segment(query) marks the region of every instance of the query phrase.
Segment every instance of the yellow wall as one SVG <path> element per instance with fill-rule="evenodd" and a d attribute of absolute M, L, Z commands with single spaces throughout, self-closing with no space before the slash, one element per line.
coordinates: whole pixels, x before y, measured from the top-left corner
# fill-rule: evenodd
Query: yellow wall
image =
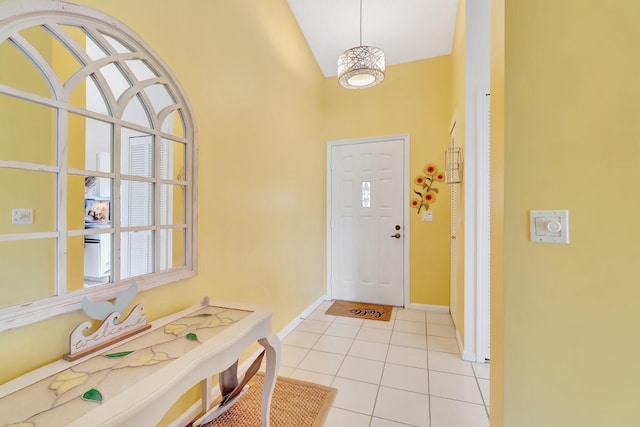
<path fill-rule="evenodd" d="M 0 233 L 51 232 L 55 230 L 53 204 L 55 199 L 53 174 L 43 172 L 2 169 L 0 175 L 2 186 L 0 201 Z M 0 307 L 5 307 L 47 297 L 54 294 L 54 284 L 52 271 L 54 238 L 23 241 L 0 242 Z M 2 134 L 0 145 L 0 159 L 48 165 L 53 164 L 55 154 L 51 127 L 54 117 L 53 109 L 1 95 L 0 100 L 0 127 Z M 0 66 L 0 83 L 23 89 L 29 87 L 37 94 L 50 97 L 51 93 L 43 78 L 19 51 L 7 43 L 1 43 L 0 54 L 13 66 Z M 25 32 L 32 44 L 41 51 L 43 57 L 51 60 L 52 54 L 50 39 L 42 32 Z M 11 217 L 13 208 L 24 208 L 33 209 L 34 223 L 29 225 L 13 225 Z M 35 120 L 40 126 L 33 126 Z"/>
<path fill-rule="evenodd" d="M 326 106 L 325 117 L 325 135 L 327 140 L 337 140 L 398 134 L 410 134 L 410 178 L 413 185 L 414 176 L 424 174 L 423 169 L 426 164 L 433 163 L 444 169 L 444 152 L 448 144 L 448 127 L 450 120 L 451 60 L 450 55 L 388 67 L 383 83 L 371 89 L 348 91 L 339 86 L 335 77 L 326 79 L 324 89 Z M 410 302 L 417 304 L 449 305 L 449 245 L 450 211 L 449 188 L 446 183 L 438 183 L 439 196 L 430 208 L 434 216 L 433 222 L 421 222 L 416 209 L 410 208 L 411 255 L 410 276 Z"/>
<path fill-rule="evenodd" d="M 491 260 L 490 271 L 491 295 L 490 326 L 491 345 L 490 354 L 491 364 L 490 389 L 491 427 L 503 427 L 504 388 L 503 384 L 504 372 L 504 144 L 504 100 L 505 96 L 504 83 L 504 0 L 492 0 L 491 5 L 491 131 L 490 139 L 491 143 L 491 219 Z"/>
<path fill-rule="evenodd" d="M 84 285 L 84 236 L 68 237 L 67 244 L 67 280 L 66 287 L 67 291 L 82 290 Z M 84 167 L 85 161 L 86 133 L 86 120 L 77 115 L 69 115 L 67 132 L 68 148 L 67 153 L 69 165 L 73 167 Z M 71 176 L 67 186 L 67 225 L 69 230 L 76 230 L 84 228 L 84 177 L 78 176 Z M 52 50 L 52 65 L 63 82 L 81 67 L 77 60 L 69 58 L 70 54 L 67 49 L 54 39 Z M 73 91 L 70 101 L 72 105 L 84 107 L 86 103 L 86 87 L 83 81 Z M 86 45 L 86 35 L 78 30 L 71 33 L 75 40 L 81 47 Z"/>
<path fill-rule="evenodd" d="M 466 75 L 466 45 L 465 41 L 466 11 L 466 0 L 459 0 L 452 53 L 452 111 L 451 115 L 456 124 L 457 144 L 464 152 L 465 140 L 465 128 L 466 124 L 465 117 Z M 458 219 L 456 241 L 457 239 L 457 248 L 456 307 L 452 310 L 455 314 L 456 329 L 462 339 L 464 335 L 464 219 L 464 185 L 458 184 Z"/>
<path fill-rule="evenodd" d="M 199 274 L 196 278 L 145 292 L 138 296 L 152 320 L 196 303 L 205 295 L 218 299 L 228 299 L 263 304 L 274 311 L 274 330 L 280 330 L 300 312 L 324 293 L 324 196 L 325 146 L 322 123 L 322 98 L 323 78 L 285 0 L 257 2 L 249 0 L 211 0 L 190 8 L 181 2 L 164 2 L 160 9 L 153 0 L 80 1 L 124 21 L 158 52 L 181 82 L 191 102 L 199 128 Z M 68 333 L 85 317 L 76 312 L 0 334 L 0 383 L 58 358 L 67 351 Z M 38 342 L 38 351 L 34 351 L 34 342 Z"/>
<path fill-rule="evenodd" d="M 640 200 L 635 193 L 640 177 L 640 148 L 637 131 L 640 65 L 638 42 L 640 38 L 640 2 L 629 0 L 610 2 L 583 2 L 548 0 L 529 2 L 505 0 L 505 29 L 504 78 L 494 68 L 494 83 L 504 84 L 504 250 L 493 254 L 502 257 L 503 283 L 498 272 L 496 286 L 504 286 L 504 320 L 494 314 L 494 330 L 504 327 L 504 344 L 496 350 L 504 355 L 504 405 L 501 425 L 509 427 L 638 426 L 638 386 L 640 379 L 637 357 L 640 351 L 636 328 L 640 323 L 640 271 L 637 267 L 640 236 Z M 532 209 L 570 209 L 570 245 L 534 244 L 528 238 L 528 211 Z M 494 42 L 500 41 L 494 26 Z M 494 117 L 494 124 L 499 126 L 501 119 Z M 492 399 L 491 416 L 495 415 Z"/>

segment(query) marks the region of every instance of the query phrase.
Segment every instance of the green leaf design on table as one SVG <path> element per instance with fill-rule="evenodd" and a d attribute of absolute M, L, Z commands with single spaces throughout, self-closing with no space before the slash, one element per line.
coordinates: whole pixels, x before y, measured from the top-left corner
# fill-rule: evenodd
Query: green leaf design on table
<path fill-rule="evenodd" d="M 126 356 L 134 352 L 132 351 L 124 351 L 122 352 L 113 353 L 109 354 L 105 354 L 104 356 L 110 358 L 118 358 Z"/>
<path fill-rule="evenodd" d="M 211 317 L 212 315 L 213 314 L 205 313 L 201 313 L 203 314 L 199 314 L 195 317 Z"/>
<path fill-rule="evenodd" d="M 103 398 L 102 399 L 102 395 L 98 390 L 94 389 L 90 389 L 82 395 L 82 399 L 89 401 L 101 402 Z"/>
<path fill-rule="evenodd" d="M 188 333 L 186 336 L 187 339 L 193 341 L 198 341 L 198 338 L 196 334 L 194 333 Z"/>

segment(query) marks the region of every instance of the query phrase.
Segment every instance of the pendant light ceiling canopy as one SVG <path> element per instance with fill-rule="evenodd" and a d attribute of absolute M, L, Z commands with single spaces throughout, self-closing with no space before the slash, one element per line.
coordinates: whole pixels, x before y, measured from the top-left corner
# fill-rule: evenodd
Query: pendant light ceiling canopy
<path fill-rule="evenodd" d="M 385 61 L 384 52 L 380 49 L 376 47 L 362 45 L 362 0 L 360 0 L 360 45 L 347 50 L 340 55 L 338 59 L 338 80 L 340 85 L 349 89 L 362 89 L 374 86 L 380 83 L 384 80 Z"/>

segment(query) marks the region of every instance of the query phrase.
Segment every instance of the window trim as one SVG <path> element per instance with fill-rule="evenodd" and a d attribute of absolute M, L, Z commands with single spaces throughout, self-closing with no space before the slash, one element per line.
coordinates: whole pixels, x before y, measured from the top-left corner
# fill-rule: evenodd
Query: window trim
<path fill-rule="evenodd" d="M 56 98 L 67 88 L 51 82 L 51 99 L 0 84 L 0 93 L 20 99 L 54 108 L 61 117 L 55 121 L 61 125 L 57 130 L 57 153 L 66 151 L 67 117 L 69 113 L 110 123 L 116 128 L 124 127 L 149 133 L 156 138 L 185 143 L 184 165 L 187 176 L 182 180 L 164 179 L 156 174 L 154 180 L 157 186 L 168 184 L 185 186 L 185 224 L 160 224 L 157 209 L 158 200 L 154 202 L 155 219 L 153 227 L 158 233 L 163 230 L 185 229 L 184 251 L 185 265 L 113 282 L 68 293 L 63 292 L 53 296 L 0 309 L 0 332 L 44 320 L 51 317 L 81 309 L 82 301 L 85 297 L 95 300 L 112 299 L 135 280 L 140 292 L 197 275 L 198 259 L 197 255 L 198 133 L 194 115 L 186 94 L 166 63 L 134 32 L 118 20 L 89 7 L 49 0 L 13 0 L 0 4 L 0 40 L 4 41 L 10 35 L 29 27 L 44 25 L 67 25 L 87 28 L 126 42 L 136 50 L 133 54 L 116 54 L 92 61 L 66 82 L 86 77 L 92 69 L 102 66 L 116 58 L 140 59 L 148 62 L 160 78 L 145 80 L 143 86 L 139 82 L 129 88 L 135 94 L 156 83 L 167 84 L 176 99 L 170 111 L 157 111 L 159 125 L 155 128 L 147 128 L 122 120 L 121 116 L 108 116 L 81 108 Z M 66 208 L 67 176 L 82 175 L 87 172 L 83 169 L 69 168 L 66 161 L 51 166 L 0 159 L 0 168 L 43 171 L 56 173 L 58 177 L 56 197 L 57 215 L 56 230 L 52 232 L 0 235 L 0 242 L 28 238 L 58 237 L 57 256 L 55 262 L 57 281 L 64 281 L 66 290 L 66 241 L 69 236 L 86 234 L 67 230 Z M 160 128 L 164 118 L 173 111 L 180 111 L 184 129 L 184 137 L 168 134 Z M 102 231 L 113 233 L 114 241 L 120 238 L 120 225 L 113 222 L 111 228 Z M 114 164 L 119 154 L 113 153 Z M 47 72 L 42 72 L 46 79 L 50 80 Z M 49 70 L 52 76 L 57 76 L 53 70 Z M 159 157 L 154 156 L 154 165 Z M 155 144 L 160 145 L 159 139 Z"/>

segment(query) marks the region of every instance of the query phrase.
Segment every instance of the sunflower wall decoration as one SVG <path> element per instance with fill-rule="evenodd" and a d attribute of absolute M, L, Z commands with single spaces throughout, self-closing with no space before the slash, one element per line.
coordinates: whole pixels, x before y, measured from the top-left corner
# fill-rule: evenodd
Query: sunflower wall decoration
<path fill-rule="evenodd" d="M 411 199 L 411 207 L 418 208 L 417 213 L 419 214 L 423 208 L 428 212 L 430 204 L 434 203 L 436 199 L 436 196 L 439 190 L 433 186 L 437 182 L 445 182 L 445 176 L 444 172 L 439 172 L 437 166 L 434 164 L 427 164 L 424 169 L 424 175 L 418 175 L 414 180 L 415 185 L 419 186 L 419 188 L 412 191 L 420 197 Z"/>

